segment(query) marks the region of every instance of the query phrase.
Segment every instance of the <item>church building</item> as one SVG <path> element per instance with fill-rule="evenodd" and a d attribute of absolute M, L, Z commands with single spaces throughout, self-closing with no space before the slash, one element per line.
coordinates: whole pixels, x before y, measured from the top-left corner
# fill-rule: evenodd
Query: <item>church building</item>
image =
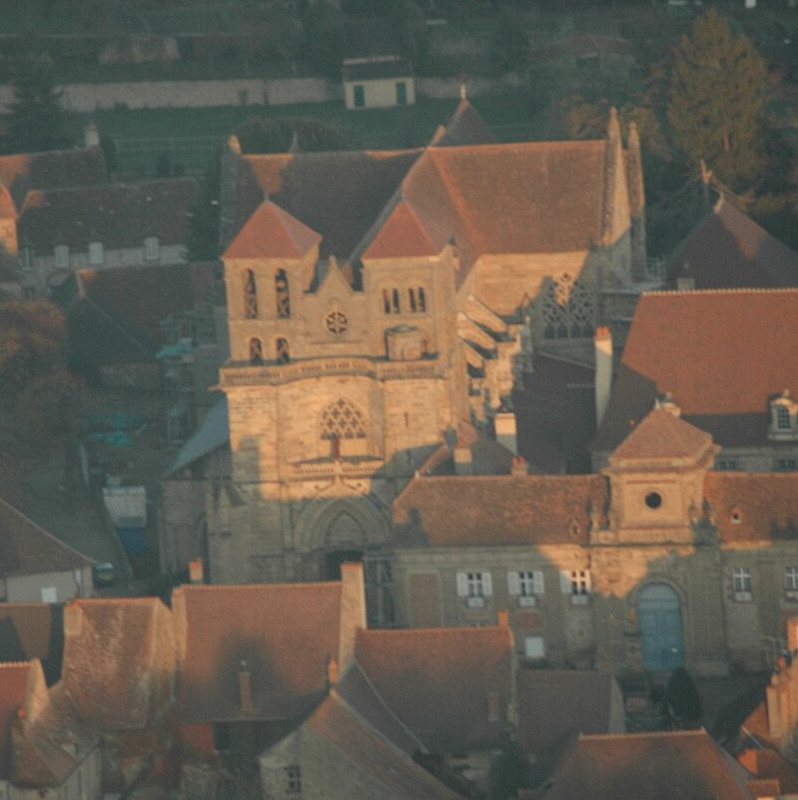
<path fill-rule="evenodd" d="M 244 155 L 232 137 L 222 164 L 222 224 L 230 357 L 219 374 L 228 409 L 232 479 L 215 482 L 206 508 L 210 581 L 217 583 L 311 581 L 334 577 L 341 562 L 364 557 L 370 592 L 386 577 L 384 545 L 389 538 L 392 502 L 442 442 L 455 440 L 464 423 L 490 427 L 499 411 L 511 428 L 510 399 L 514 384 L 536 349 L 592 364 L 595 326 L 608 325 L 619 335 L 634 282 L 645 275 L 644 201 L 639 140 L 633 127 L 624 148 L 617 116 L 611 113 L 606 139 L 596 141 L 499 144 L 464 97 L 447 127 L 441 127 L 427 147 L 397 151 Z"/>

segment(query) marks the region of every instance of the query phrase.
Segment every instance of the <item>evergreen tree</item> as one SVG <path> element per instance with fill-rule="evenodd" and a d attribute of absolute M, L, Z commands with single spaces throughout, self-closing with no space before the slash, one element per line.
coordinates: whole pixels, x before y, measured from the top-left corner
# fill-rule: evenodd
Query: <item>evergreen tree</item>
<path fill-rule="evenodd" d="M 394 0 L 390 10 L 389 19 L 399 39 L 402 55 L 406 58 L 418 69 L 422 66 L 429 53 L 430 44 L 423 12 L 415 0 Z"/>
<path fill-rule="evenodd" d="M 325 0 L 319 0 L 309 7 L 303 17 L 304 37 L 311 62 L 321 73 L 332 80 L 340 80 L 345 47 L 345 33 L 341 15 L 335 6 Z"/>
<path fill-rule="evenodd" d="M 55 72 L 52 62 L 46 53 L 37 54 L 29 53 L 17 59 L 13 66 L 12 79 L 14 99 L 10 105 L 9 132 L 9 152 L 37 152 L 68 147 L 69 142 L 64 129 L 64 114 L 60 104 L 61 94 L 56 85 Z"/>
<path fill-rule="evenodd" d="M 751 184 L 767 166 L 762 140 L 764 122 L 764 96 L 766 85 L 766 66 L 746 36 L 733 34 L 724 18 L 713 8 L 707 14 L 697 19 L 689 36 L 684 36 L 674 51 L 668 96 L 667 115 L 673 143 L 690 164 L 697 165 L 702 158 L 719 178 L 737 188 Z"/>

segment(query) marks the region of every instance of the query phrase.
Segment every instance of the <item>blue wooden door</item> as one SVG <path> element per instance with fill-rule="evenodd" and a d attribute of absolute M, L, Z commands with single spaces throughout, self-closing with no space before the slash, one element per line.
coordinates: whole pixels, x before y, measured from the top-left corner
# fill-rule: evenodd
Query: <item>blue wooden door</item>
<path fill-rule="evenodd" d="M 680 599 L 676 591 L 666 584 L 656 583 L 643 587 L 638 596 L 637 607 L 638 623 L 644 667 L 648 670 L 656 672 L 671 671 L 684 664 L 684 652 L 681 607 Z"/>

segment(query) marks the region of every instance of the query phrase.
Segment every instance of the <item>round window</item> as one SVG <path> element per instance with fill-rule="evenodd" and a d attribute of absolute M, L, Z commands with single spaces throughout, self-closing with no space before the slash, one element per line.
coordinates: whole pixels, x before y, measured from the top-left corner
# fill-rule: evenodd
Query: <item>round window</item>
<path fill-rule="evenodd" d="M 348 319 L 342 311 L 338 310 L 333 310 L 326 315 L 324 319 L 325 326 L 328 332 L 334 335 L 340 335 L 346 332 L 348 325 Z"/>
<path fill-rule="evenodd" d="M 647 507 L 651 509 L 657 509 L 661 506 L 663 501 L 662 497 L 658 492 L 654 491 L 655 492 L 650 492 L 646 495 L 644 500 Z"/>

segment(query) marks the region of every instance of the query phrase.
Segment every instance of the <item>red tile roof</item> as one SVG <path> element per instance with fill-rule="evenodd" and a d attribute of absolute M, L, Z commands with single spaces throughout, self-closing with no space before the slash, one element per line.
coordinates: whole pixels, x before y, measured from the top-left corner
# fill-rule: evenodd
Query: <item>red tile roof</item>
<path fill-rule="evenodd" d="M 11 195 L 7 188 L 4 185 L 0 184 L 0 218 L 5 219 L 16 219 L 17 217 L 16 209 Z"/>
<path fill-rule="evenodd" d="M 29 670 L 29 663 L 0 663 L 0 780 L 11 780 L 12 752 L 12 740 L 11 733 L 12 725 L 17 716 L 18 710 L 23 707 L 26 695 Z"/>
<path fill-rule="evenodd" d="M 108 179 L 103 153 L 100 147 L 80 150 L 70 150 L 0 156 L 0 182 L 10 191 L 17 209 L 21 208 L 27 193 L 32 190 L 94 185 L 107 183 Z"/>
<path fill-rule="evenodd" d="M 439 255 L 449 241 L 449 233 L 426 215 L 418 211 L 408 202 L 400 201 L 395 207 L 390 215 L 362 256 L 363 259 L 422 257 Z"/>
<path fill-rule="evenodd" d="M 696 459 L 705 454 L 712 445 L 712 437 L 664 409 L 655 409 L 644 418 L 612 453 L 609 458 L 610 464 L 614 466 L 621 466 L 627 461 L 634 461 L 639 459 L 652 460 L 677 460 Z"/>
<path fill-rule="evenodd" d="M 574 476 L 510 476 L 486 477 L 429 477 L 413 479 L 394 504 L 394 522 L 399 528 L 395 546 L 415 546 L 426 543 L 432 546 L 495 545 L 519 545 L 559 543 L 587 544 L 591 515 L 596 514 L 602 519 L 609 500 L 607 479 L 600 475 Z M 469 503 L 463 503 L 463 496 L 469 497 Z"/>
<path fill-rule="evenodd" d="M 721 198 L 707 217 L 699 223 L 668 261 L 666 271 L 671 282 L 680 277 L 693 277 L 696 289 L 771 288 L 798 286 L 798 254 L 777 240 L 731 203 Z"/>
<path fill-rule="evenodd" d="M 158 598 L 114 599 L 76 600 L 65 608 L 65 642 L 62 681 L 82 719 L 106 730 L 140 730 L 148 726 L 170 701 L 174 678 L 175 650 L 169 611 Z"/>
<path fill-rule="evenodd" d="M 184 586 L 172 593 L 177 629 L 185 631 L 180 657 L 181 661 L 177 695 L 181 719 L 187 723 L 255 719 L 295 719 L 310 711 L 327 692 L 327 664 L 330 658 L 339 661 L 339 648 L 342 592 L 340 583 L 230 586 Z M 244 669 L 250 673 L 253 711 L 246 713 L 241 708 L 239 676 Z"/>
<path fill-rule="evenodd" d="M 192 178 L 155 180 L 136 184 L 110 184 L 34 191 L 28 194 L 19 214 L 18 235 L 20 246 L 33 246 L 40 255 L 50 254 L 55 244 L 64 244 L 75 250 L 85 251 L 92 240 L 101 242 L 105 249 L 142 248 L 146 237 L 157 237 L 162 245 L 184 244 L 187 238 L 191 208 L 200 198 L 200 185 Z"/>
<path fill-rule="evenodd" d="M 433 146 L 444 147 L 461 146 L 496 143 L 496 139 L 492 131 L 465 97 L 459 103 L 456 110 L 444 128 L 441 127 L 431 143 Z"/>
<path fill-rule="evenodd" d="M 299 732 L 300 742 L 307 736 L 313 737 L 339 753 L 336 758 L 325 758 L 323 771 L 310 764 L 308 770 L 303 766 L 303 790 L 306 783 L 313 793 L 328 791 L 332 785 L 340 796 L 361 796 L 378 797 L 382 800 L 455 800 L 461 796 L 451 791 L 368 724 L 333 691 L 312 715 Z M 316 745 L 306 749 L 317 754 L 320 748 Z"/>
<path fill-rule="evenodd" d="M 357 662 L 391 710 L 432 752 L 441 754 L 492 749 L 507 724 L 507 705 L 511 700 L 511 662 L 514 657 L 511 630 L 505 627 L 488 628 L 426 629 L 378 631 L 359 630 L 357 634 L 355 656 Z M 499 719 L 491 720 L 489 710 L 495 704 L 499 711 Z M 495 701 L 491 700 L 491 693 L 496 693 Z"/>
<path fill-rule="evenodd" d="M 698 731 L 609 736 L 583 736 L 576 740 L 561 761 L 545 792 L 546 800 L 572 800 L 579 797 L 588 797 L 592 800 L 673 800 L 706 800 L 709 796 L 726 800 L 754 800 L 745 783 L 750 776 L 704 731 Z"/>
<path fill-rule="evenodd" d="M 768 749 L 752 749 L 742 753 L 737 757 L 743 767 L 760 779 L 777 779 L 779 786 L 779 794 L 793 794 L 798 793 L 798 772 L 793 765 L 774 750 Z"/>
<path fill-rule="evenodd" d="M 775 474 L 771 473 L 750 474 L 746 473 L 710 472 L 705 476 L 704 495 L 711 521 L 716 525 L 722 542 L 757 541 L 761 542 L 786 540 L 798 541 L 798 473 Z"/>
<path fill-rule="evenodd" d="M 334 255 L 340 260 L 346 260 L 377 218 L 400 184 L 407 171 L 422 151 L 410 150 L 382 152 L 363 151 L 359 152 L 308 153 L 243 156 L 239 164 L 237 208 L 238 230 L 266 196 L 294 217 L 322 236 L 321 258 Z"/>
<path fill-rule="evenodd" d="M 0 576 L 33 575 L 39 573 L 51 573 L 84 568 L 92 563 L 91 559 L 87 558 L 60 541 L 33 522 L 12 506 L 0 499 Z"/>
<path fill-rule="evenodd" d="M 541 670 L 521 669 L 517 674 L 518 707 L 519 719 L 518 740 L 523 750 L 528 753 L 541 754 L 567 742 L 569 736 L 574 733 L 597 734 L 616 733 L 610 729 L 613 720 L 611 716 L 613 697 L 622 708 L 623 700 L 613 674 L 597 672 Z"/>
<path fill-rule="evenodd" d="M 273 203 L 265 200 L 241 229 L 224 254 L 223 258 L 276 258 L 299 259 L 321 241 L 321 236 Z"/>
<path fill-rule="evenodd" d="M 786 387 L 798 392 L 798 363 L 793 344 L 798 338 L 798 289 L 744 290 L 644 294 L 639 302 L 607 411 L 592 449 L 600 451 L 613 450 L 653 407 L 656 398 L 670 392 L 686 421 L 708 432 L 720 446 L 749 446 L 766 444 L 769 418 L 768 400 Z"/>

